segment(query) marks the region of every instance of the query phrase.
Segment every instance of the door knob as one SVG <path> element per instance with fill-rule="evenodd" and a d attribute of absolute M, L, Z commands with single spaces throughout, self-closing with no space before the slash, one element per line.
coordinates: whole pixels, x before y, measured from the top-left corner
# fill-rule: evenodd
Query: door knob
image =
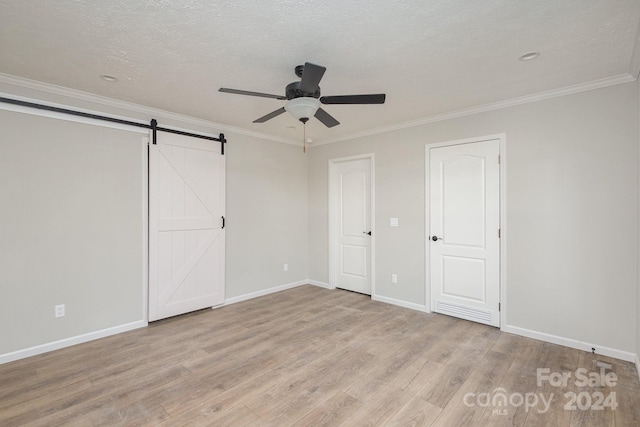
<path fill-rule="evenodd" d="M 431 240 L 435 242 L 438 240 L 441 240 L 441 238 L 439 238 L 436 236 L 432 236 Z"/>
<path fill-rule="evenodd" d="M 372 232 L 370 231 L 366 232 L 363 232 L 363 234 L 368 234 L 370 237 L 372 234 Z"/>

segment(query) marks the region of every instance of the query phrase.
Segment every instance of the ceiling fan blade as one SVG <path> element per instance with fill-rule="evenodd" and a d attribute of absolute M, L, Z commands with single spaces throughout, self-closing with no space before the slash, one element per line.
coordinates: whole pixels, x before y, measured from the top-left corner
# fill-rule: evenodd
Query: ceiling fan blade
<path fill-rule="evenodd" d="M 363 95 L 348 95 L 328 96 L 324 96 L 320 98 L 321 104 L 382 104 L 385 102 L 386 96 L 385 94 L 367 94 Z"/>
<path fill-rule="evenodd" d="M 284 107 L 281 107 L 281 108 L 274 111 L 268 114 L 253 121 L 253 123 L 262 123 L 275 117 L 285 112 L 286 111 Z"/>
<path fill-rule="evenodd" d="M 300 86 L 299 88 L 301 92 L 312 94 L 315 93 L 318 88 L 319 83 L 323 76 L 327 68 L 321 66 L 306 62 L 303 71 Z"/>
<path fill-rule="evenodd" d="M 340 124 L 340 122 L 338 121 L 332 116 L 324 110 L 320 108 L 315 112 L 315 117 L 320 121 L 326 126 L 330 128 Z"/>
<path fill-rule="evenodd" d="M 234 89 L 226 88 L 220 88 L 219 91 L 220 92 L 236 94 L 254 96 L 270 98 L 281 100 L 286 100 L 287 98 L 285 96 L 268 94 L 264 93 L 248 91 Z"/>

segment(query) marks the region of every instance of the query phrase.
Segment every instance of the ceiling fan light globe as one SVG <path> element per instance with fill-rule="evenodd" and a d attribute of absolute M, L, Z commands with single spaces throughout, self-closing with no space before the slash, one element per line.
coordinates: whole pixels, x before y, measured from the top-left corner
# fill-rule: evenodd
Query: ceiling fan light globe
<path fill-rule="evenodd" d="M 291 100 L 286 104 L 284 108 L 298 120 L 300 120 L 304 118 L 308 119 L 314 116 L 321 104 L 319 100 L 315 98 L 309 97 L 299 97 Z"/>

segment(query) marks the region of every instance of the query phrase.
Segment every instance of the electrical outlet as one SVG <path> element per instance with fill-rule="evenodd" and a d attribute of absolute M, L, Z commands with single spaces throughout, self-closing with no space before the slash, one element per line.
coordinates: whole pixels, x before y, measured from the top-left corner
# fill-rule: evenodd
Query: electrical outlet
<path fill-rule="evenodd" d="M 284 268 L 283 266 L 285 272 L 289 271 L 288 270 L 288 264 L 284 264 Z"/>
<path fill-rule="evenodd" d="M 397 276 L 396 274 L 392 274 L 391 277 L 391 282 L 395 284 L 396 282 L 397 284 Z"/>
<path fill-rule="evenodd" d="M 65 305 L 63 304 L 59 305 L 56 305 L 55 308 L 55 316 L 56 318 L 65 316 Z"/>

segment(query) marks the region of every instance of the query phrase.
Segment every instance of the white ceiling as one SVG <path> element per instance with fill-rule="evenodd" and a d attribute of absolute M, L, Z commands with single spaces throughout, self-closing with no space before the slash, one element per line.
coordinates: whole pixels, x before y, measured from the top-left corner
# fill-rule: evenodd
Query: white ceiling
<path fill-rule="evenodd" d="M 640 0 L 349 0 L 285 0 L 267 1 L 245 0 L 0 0 L 0 73 L 31 79 L 174 112 L 293 141 L 302 140 L 302 125 L 287 113 L 259 125 L 251 121 L 283 106 L 285 101 L 220 93 L 217 88 L 226 87 L 283 95 L 285 85 L 295 80 L 294 67 L 307 61 L 328 67 L 321 84 L 323 95 L 386 92 L 388 101 L 383 105 L 330 105 L 323 107 L 342 123 L 330 130 L 314 119 L 307 126 L 307 135 L 317 143 L 339 140 L 367 130 L 387 127 L 440 114 L 603 79 L 637 75 L 635 51 L 640 17 Z M 541 51 L 540 58 L 527 62 L 517 60 L 520 55 L 530 51 Z M 118 77 L 117 83 L 107 83 L 98 77 L 104 73 Z"/>

